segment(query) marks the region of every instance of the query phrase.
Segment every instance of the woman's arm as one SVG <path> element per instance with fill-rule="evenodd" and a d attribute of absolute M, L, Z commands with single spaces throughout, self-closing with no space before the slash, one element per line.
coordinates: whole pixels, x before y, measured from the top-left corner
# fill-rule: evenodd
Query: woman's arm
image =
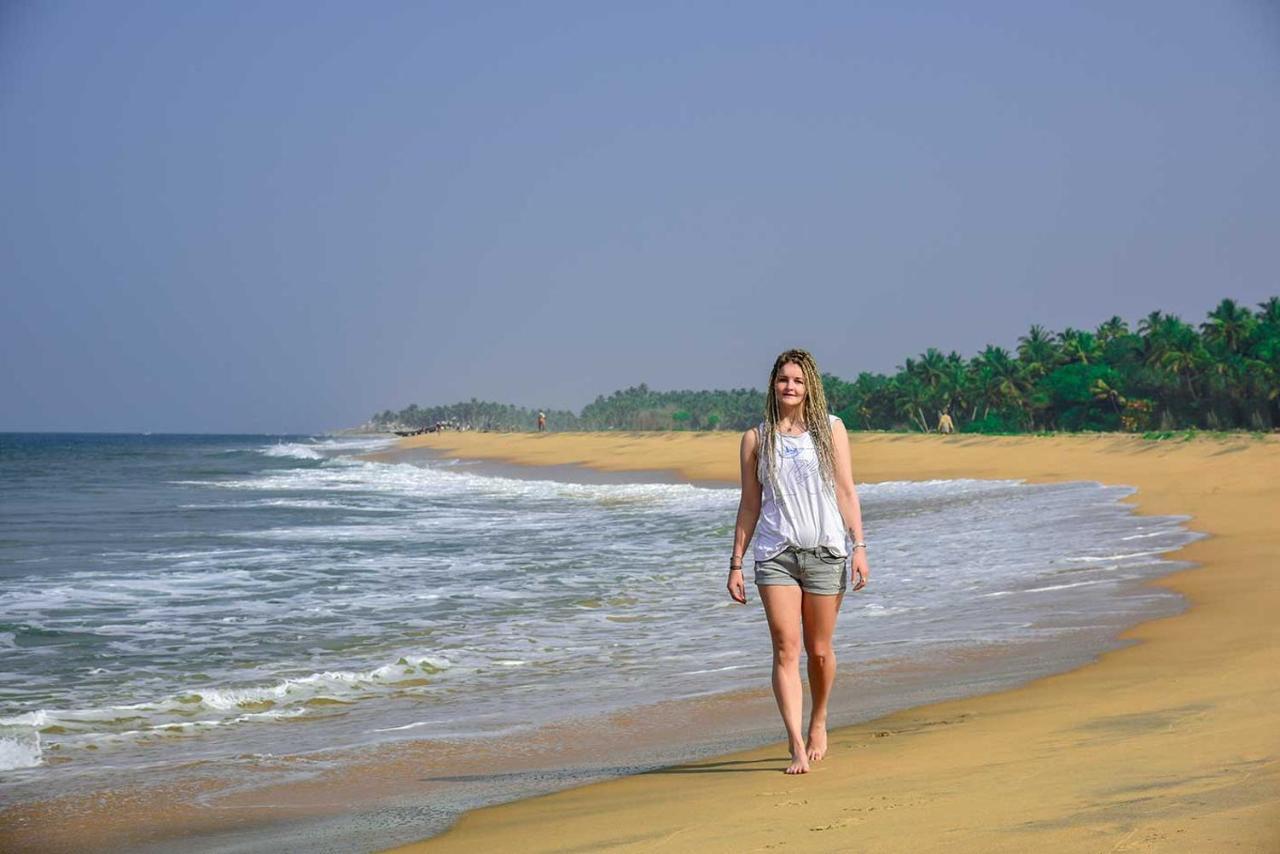
<path fill-rule="evenodd" d="M 761 510 L 762 490 L 757 473 L 757 448 L 758 440 L 756 431 L 753 427 L 743 435 L 740 448 L 741 484 L 741 494 L 735 527 L 735 533 L 731 564 L 740 567 L 745 561 L 745 554 L 754 532 Z M 743 569 L 731 569 L 726 587 L 732 598 L 739 603 L 746 603 Z"/>
<path fill-rule="evenodd" d="M 832 438 L 835 467 L 837 504 L 847 530 L 851 535 L 855 543 L 864 542 L 860 503 L 855 488 L 852 472 L 850 447 L 846 429 L 841 419 L 837 418 L 832 423 Z M 851 563 L 854 571 L 862 576 L 856 580 L 853 590 L 864 587 L 869 575 L 865 548 L 856 548 L 851 555 Z"/>

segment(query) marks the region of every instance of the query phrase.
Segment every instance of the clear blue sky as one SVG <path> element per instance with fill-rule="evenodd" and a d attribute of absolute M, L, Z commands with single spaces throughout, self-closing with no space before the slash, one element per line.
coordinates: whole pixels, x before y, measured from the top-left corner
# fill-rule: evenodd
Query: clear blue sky
<path fill-rule="evenodd" d="M 0 9 L 0 430 L 311 431 L 356 424 L 380 409 L 477 398 L 576 410 L 602 393 L 644 382 L 657 389 L 763 386 L 773 356 L 790 345 L 811 348 L 823 369 L 852 379 L 861 370 L 888 372 L 931 345 L 970 356 L 989 343 L 1012 347 L 1029 326 L 1092 328 L 1115 313 L 1131 321 L 1158 307 L 1198 324 L 1222 296 L 1252 305 L 1280 291 L 1280 12 L 1274 2 L 920 3 L 634 3 L 4 2 Z"/>

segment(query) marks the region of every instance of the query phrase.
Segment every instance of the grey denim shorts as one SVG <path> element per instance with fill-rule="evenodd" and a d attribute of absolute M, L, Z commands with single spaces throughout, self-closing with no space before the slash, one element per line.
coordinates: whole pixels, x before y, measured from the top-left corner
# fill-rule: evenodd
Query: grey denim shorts
<path fill-rule="evenodd" d="M 832 595 L 845 592 L 847 579 L 845 569 L 848 558 L 823 545 L 812 549 L 801 549 L 790 546 L 777 555 L 767 560 L 755 562 L 755 584 L 760 585 L 798 585 L 806 592 L 817 594 Z"/>

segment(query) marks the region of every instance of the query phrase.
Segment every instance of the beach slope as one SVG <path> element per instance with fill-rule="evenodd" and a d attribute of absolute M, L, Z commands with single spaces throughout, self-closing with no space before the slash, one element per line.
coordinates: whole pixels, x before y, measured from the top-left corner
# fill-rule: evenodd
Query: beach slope
<path fill-rule="evenodd" d="M 1152 441 L 1126 436 L 991 437 L 852 434 L 851 445 L 856 482 L 950 478 L 1023 478 L 1031 482 L 1090 480 L 1138 488 L 1129 500 L 1141 514 L 1191 515 L 1190 528 L 1210 535 L 1168 556 L 1197 564 L 1151 582 L 1186 595 L 1191 607 L 1177 616 L 1143 623 L 1120 636 L 1134 642 L 1082 667 L 998 693 L 917 707 L 832 733 L 830 755 L 809 775 L 788 778 L 783 744 L 471 812 L 446 834 L 396 851 L 557 850 L 667 850 L 742 851 L 785 848 L 813 851 L 1280 851 L 1280 518 L 1280 440 L 1252 437 Z M 443 433 L 405 439 L 406 447 L 427 447 L 453 456 L 536 465 L 577 464 L 605 470 L 667 470 L 692 481 L 737 481 L 737 435 L 722 433 L 495 434 Z M 876 581 L 874 531 L 869 531 L 872 583 Z M 956 554 L 956 561 L 982 561 L 981 554 Z M 842 678 L 856 678 L 856 663 L 849 663 Z M 710 569 L 707 584 L 722 583 Z"/>

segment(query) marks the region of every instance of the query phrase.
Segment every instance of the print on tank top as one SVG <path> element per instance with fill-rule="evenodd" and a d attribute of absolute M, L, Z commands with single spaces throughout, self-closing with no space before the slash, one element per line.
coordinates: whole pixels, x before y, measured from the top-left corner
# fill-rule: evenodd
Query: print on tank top
<path fill-rule="evenodd" d="M 760 478 L 762 486 L 762 508 L 755 538 L 755 560 L 767 560 L 790 546 L 809 550 L 824 545 L 837 555 L 848 555 L 848 542 L 833 490 L 822 481 L 820 469 L 810 432 L 796 436 L 777 434 L 778 442 L 775 458 L 775 477 L 771 483 L 766 471 L 763 444 L 761 448 Z M 763 423 L 757 428 L 763 436 Z M 837 416 L 828 415 L 833 424 Z"/>
<path fill-rule="evenodd" d="M 802 452 L 802 448 L 784 440 L 793 439 L 809 438 L 808 433 L 795 437 L 778 434 L 783 441 L 781 449 L 784 465 L 790 465 L 793 469 L 793 481 L 799 483 L 806 482 L 814 478 L 820 478 L 818 461 L 815 454 L 805 456 Z"/>

